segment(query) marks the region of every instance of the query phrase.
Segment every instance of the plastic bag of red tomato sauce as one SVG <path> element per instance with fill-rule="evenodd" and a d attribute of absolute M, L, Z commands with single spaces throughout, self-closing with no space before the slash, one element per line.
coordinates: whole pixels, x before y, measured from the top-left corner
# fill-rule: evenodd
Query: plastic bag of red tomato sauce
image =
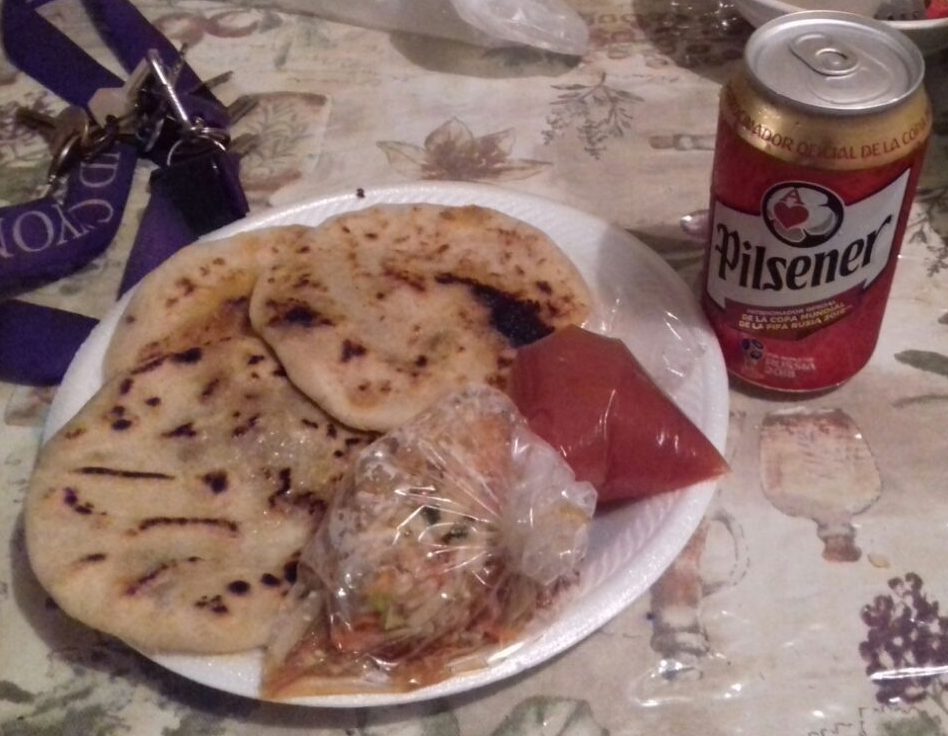
<path fill-rule="evenodd" d="M 510 394 L 533 431 L 560 450 L 579 480 L 589 481 L 597 490 L 599 503 L 636 499 L 688 486 L 726 473 L 727 464 L 715 447 L 648 375 L 623 342 L 575 327 L 567 327 L 519 350 L 513 366 Z"/>

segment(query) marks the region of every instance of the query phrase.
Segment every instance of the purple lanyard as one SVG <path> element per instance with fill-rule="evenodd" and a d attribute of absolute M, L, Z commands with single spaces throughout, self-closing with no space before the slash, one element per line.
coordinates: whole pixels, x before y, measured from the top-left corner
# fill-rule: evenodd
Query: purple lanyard
<path fill-rule="evenodd" d="M 103 252 L 113 240 L 126 205 L 139 152 L 133 145 L 120 143 L 69 173 L 61 198 L 51 196 L 0 209 L 0 299 L 69 275 Z M 121 294 L 166 258 L 207 232 L 243 216 L 249 209 L 238 179 L 239 157 L 223 153 L 206 160 L 159 168 L 152 177 L 151 196 L 123 275 Z M 123 81 L 99 64 L 36 11 L 49 0 L 4 0 L 2 10 L 3 42 L 11 62 L 69 103 L 85 107 L 98 88 L 121 87 Z M 97 322 L 93 318 L 12 299 L 0 300 L 0 380 L 33 385 L 57 384 L 82 341 Z M 178 63 L 179 55 L 169 41 L 150 24 L 128 0 L 82 0 L 103 36 L 126 69 L 133 70 L 152 48 L 168 66 Z M 201 86 L 200 78 L 185 63 L 177 85 L 192 92 L 183 96 L 210 124 L 227 127 L 225 107 Z M 188 192 L 188 197 L 176 196 L 176 186 L 195 180 L 200 188 L 211 171 L 214 186 Z M 163 164 L 168 149 L 158 147 L 148 157 Z M 203 212 L 190 211 L 182 203 L 195 200 L 204 202 Z M 175 169 L 202 166 L 203 179 Z"/>

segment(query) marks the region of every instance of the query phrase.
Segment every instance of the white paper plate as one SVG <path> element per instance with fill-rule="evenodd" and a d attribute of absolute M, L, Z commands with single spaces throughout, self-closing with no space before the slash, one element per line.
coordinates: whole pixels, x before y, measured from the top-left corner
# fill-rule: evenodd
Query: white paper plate
<path fill-rule="evenodd" d="M 715 339 L 689 289 L 662 259 L 628 233 L 595 217 L 545 199 L 482 185 L 431 183 L 369 189 L 297 204 L 240 221 L 204 239 L 213 239 L 263 227 L 295 223 L 314 225 L 333 215 L 381 203 L 426 202 L 447 205 L 478 204 L 507 213 L 545 231 L 572 258 L 599 299 L 600 313 L 591 326 L 624 339 L 647 369 L 718 448 L 723 450 L 728 420 L 728 385 L 723 360 Z M 645 592 L 681 550 L 701 520 L 715 487 L 713 481 L 599 513 L 593 524 L 590 547 L 578 587 L 543 630 L 492 659 L 489 666 L 413 692 L 312 697 L 291 701 L 309 706 L 354 707 L 411 702 L 457 693 L 501 680 L 547 660 L 591 634 Z M 101 385 L 103 356 L 124 304 L 120 302 L 90 335 L 70 367 L 52 405 L 44 432 L 47 438 L 68 421 Z M 159 655 L 151 657 L 165 667 L 195 681 L 236 694 L 258 698 L 261 654 L 256 651 L 234 655 L 216 656 Z"/>

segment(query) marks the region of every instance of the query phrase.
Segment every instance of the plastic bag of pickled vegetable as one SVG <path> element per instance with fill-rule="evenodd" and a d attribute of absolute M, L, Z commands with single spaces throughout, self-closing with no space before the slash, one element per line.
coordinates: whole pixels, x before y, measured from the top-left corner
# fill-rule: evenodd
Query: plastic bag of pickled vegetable
<path fill-rule="evenodd" d="M 591 484 L 577 481 L 559 453 L 532 432 L 508 397 L 489 387 L 476 387 L 447 398 L 408 424 L 384 436 L 360 452 L 315 535 L 300 556 L 298 578 L 268 648 L 264 669 L 264 695 L 277 698 L 333 693 L 403 690 L 431 684 L 462 670 L 484 666 L 487 657 L 515 639 L 550 605 L 559 591 L 577 578 L 597 497 Z"/>

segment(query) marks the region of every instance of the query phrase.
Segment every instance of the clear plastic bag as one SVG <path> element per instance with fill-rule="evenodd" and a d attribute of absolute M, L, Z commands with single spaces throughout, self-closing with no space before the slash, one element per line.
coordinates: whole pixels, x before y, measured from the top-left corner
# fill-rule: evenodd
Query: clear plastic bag
<path fill-rule="evenodd" d="M 360 452 L 313 540 L 305 547 L 298 565 L 299 577 L 269 650 L 265 670 L 265 691 L 272 697 L 389 689 L 407 689 L 439 681 L 460 668 L 484 665 L 486 655 L 514 639 L 563 585 L 573 581 L 586 550 L 588 529 L 595 507 L 596 489 L 577 480 L 559 453 L 530 431 L 516 408 L 503 393 L 485 386 L 458 392 Z"/>
<path fill-rule="evenodd" d="M 579 15 L 562 0 L 349 0 L 345 4 L 334 0 L 277 0 L 277 5 L 282 9 L 312 14 L 343 22 L 386 30 L 394 30 L 448 38 L 485 46 L 521 44 L 569 55 L 583 55 L 588 44 L 588 30 Z"/>

